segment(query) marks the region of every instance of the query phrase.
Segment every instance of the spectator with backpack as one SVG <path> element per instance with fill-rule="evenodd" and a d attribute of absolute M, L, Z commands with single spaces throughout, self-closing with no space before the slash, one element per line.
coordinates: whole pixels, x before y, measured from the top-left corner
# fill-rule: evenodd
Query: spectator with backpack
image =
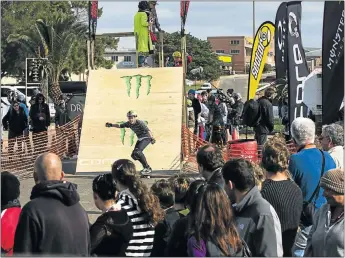
<path fill-rule="evenodd" d="M 158 198 L 160 202 L 161 207 L 165 212 L 165 216 L 163 221 L 159 222 L 155 228 L 155 233 L 153 247 L 151 254 L 151 257 L 163 257 L 164 255 L 168 240 L 171 234 L 174 225 L 176 221 L 180 219 L 179 212 L 175 210 L 174 205 L 175 194 L 170 184 L 167 180 L 163 179 L 156 182 L 151 186 L 151 190 Z"/>
<path fill-rule="evenodd" d="M 315 123 L 309 118 L 298 117 L 292 122 L 291 129 L 291 135 L 298 149 L 297 153 L 290 156 L 289 165 L 289 170 L 294 181 L 301 188 L 303 195 L 303 206 L 300 225 L 300 230 L 297 234 L 292 252 L 293 256 L 302 257 L 307 243 L 307 239 L 312 226 L 313 213 L 326 203 L 325 197 L 323 197 L 323 190 L 319 185 L 320 179 L 325 172 L 336 167 L 336 165 L 333 159 L 328 152 L 319 150 L 314 143 L 315 139 Z"/>
<path fill-rule="evenodd" d="M 265 92 L 264 96 L 261 97 L 257 100 L 252 99 L 247 101 L 244 106 L 243 113 L 243 124 L 249 127 L 253 127 L 255 134 L 255 139 L 259 146 L 263 146 L 266 141 L 269 133 L 273 131 L 274 127 L 274 120 L 272 100 L 274 98 L 275 90 L 272 88 L 268 88 Z"/>

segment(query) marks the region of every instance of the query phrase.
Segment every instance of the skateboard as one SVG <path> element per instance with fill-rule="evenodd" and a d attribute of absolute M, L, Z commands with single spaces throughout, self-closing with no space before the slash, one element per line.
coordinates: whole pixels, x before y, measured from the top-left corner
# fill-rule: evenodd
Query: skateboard
<path fill-rule="evenodd" d="M 140 174 L 140 178 L 144 178 L 149 179 L 151 178 L 151 175 L 146 175 Z"/>

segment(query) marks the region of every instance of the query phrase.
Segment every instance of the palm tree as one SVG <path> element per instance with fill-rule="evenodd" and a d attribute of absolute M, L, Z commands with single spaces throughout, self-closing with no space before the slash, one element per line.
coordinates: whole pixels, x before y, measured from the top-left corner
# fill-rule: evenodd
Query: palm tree
<path fill-rule="evenodd" d="M 32 31 L 22 35 L 10 35 L 7 40 L 9 42 L 16 42 L 21 44 L 26 50 L 28 54 L 28 57 L 45 58 L 48 59 L 43 61 L 43 82 L 48 83 L 48 94 L 56 105 L 58 102 L 59 98 L 62 94 L 59 83 L 59 79 L 62 71 L 68 68 L 68 63 L 72 48 L 76 42 L 84 38 L 86 43 L 87 27 L 85 24 L 70 18 L 64 18 L 58 17 L 49 22 L 42 20 L 37 20 Z M 42 87 L 42 91 L 45 91 L 45 87 Z"/>

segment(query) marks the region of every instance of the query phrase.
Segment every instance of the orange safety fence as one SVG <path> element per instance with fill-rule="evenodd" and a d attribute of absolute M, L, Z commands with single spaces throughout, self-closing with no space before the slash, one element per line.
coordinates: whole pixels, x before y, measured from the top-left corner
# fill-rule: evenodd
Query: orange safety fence
<path fill-rule="evenodd" d="M 58 128 L 48 129 L 48 131 L 35 134 L 31 132 L 26 136 L 22 136 L 7 140 L 4 139 L 1 143 L 1 171 L 8 171 L 16 175 L 21 179 L 32 177 L 33 173 L 33 167 L 35 159 L 42 153 L 49 152 L 57 154 L 60 158 L 69 157 L 77 154 L 78 150 L 81 125 L 81 117 L 79 116 L 72 121 Z"/>

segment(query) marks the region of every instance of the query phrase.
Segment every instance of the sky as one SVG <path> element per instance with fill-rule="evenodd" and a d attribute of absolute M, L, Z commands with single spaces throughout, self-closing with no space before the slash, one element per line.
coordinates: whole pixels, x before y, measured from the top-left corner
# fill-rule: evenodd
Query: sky
<path fill-rule="evenodd" d="M 253 6 L 252 2 L 233 2 L 229 1 L 217 2 L 201 2 L 191 1 L 186 24 L 186 31 L 196 37 L 201 39 L 206 40 L 208 36 L 253 36 L 253 21 L 252 16 L 253 10 Z M 126 32 L 133 31 L 133 22 L 134 16 L 137 11 L 137 6 L 139 1 L 131 1 L 123 2 L 99 1 L 99 6 L 103 8 L 103 16 L 98 20 L 97 29 L 97 34 L 111 32 Z M 317 47 L 321 48 L 322 40 L 323 12 L 324 1 L 317 2 L 302 2 L 302 12 L 301 31 L 303 47 Z M 180 30 L 180 1 L 159 1 L 156 8 L 159 21 L 163 30 L 170 33 L 175 32 Z M 255 1 L 255 24 L 256 30 L 262 22 L 269 20 L 274 23 L 277 9 L 281 2 L 276 1 L 268 2 L 259 2 Z M 134 48 L 134 38 L 122 38 L 119 43 L 119 47 L 130 48 Z"/>

